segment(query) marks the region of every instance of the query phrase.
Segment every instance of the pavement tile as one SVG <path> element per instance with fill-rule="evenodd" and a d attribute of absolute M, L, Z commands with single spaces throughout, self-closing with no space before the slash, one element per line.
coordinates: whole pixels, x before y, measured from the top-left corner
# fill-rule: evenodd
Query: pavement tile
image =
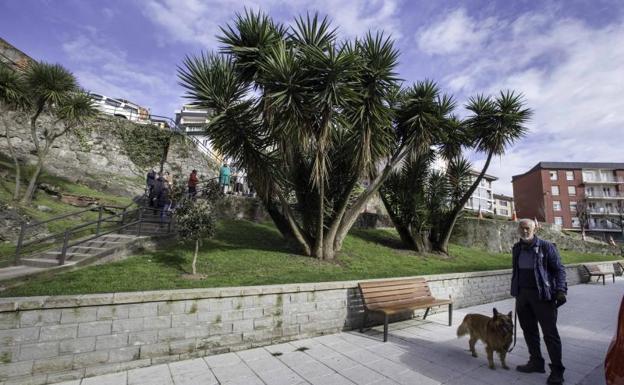
<path fill-rule="evenodd" d="M 195 385 L 199 384 L 206 385 L 213 385 L 219 383 L 205 361 L 200 358 L 196 359 L 171 363 L 170 362 L 169 366 L 172 377 L 174 381 L 175 385 Z"/>
<path fill-rule="evenodd" d="M 360 365 L 347 369 L 338 371 L 342 375 L 353 382 L 359 385 L 365 385 L 377 383 L 383 383 L 383 380 L 389 380 L 388 378 L 362 365 Z"/>
<path fill-rule="evenodd" d="M 87 378 L 83 379 L 81 385 L 126 385 L 128 376 L 126 371 L 119 373 L 115 373 L 107 374 L 95 377 Z"/>
<path fill-rule="evenodd" d="M 290 385 L 294 384 L 307 383 L 301 376 L 292 370 L 287 368 L 271 371 L 259 374 L 259 378 L 267 385 Z"/>
<path fill-rule="evenodd" d="M 330 375 L 336 373 L 336 371 L 324 364 L 315 360 L 310 362 L 305 362 L 291 366 L 289 366 L 291 370 L 295 371 L 299 375 L 306 379 L 325 376 Z"/>
<path fill-rule="evenodd" d="M 354 383 L 338 373 L 335 373 L 330 375 L 321 377 L 316 377 L 312 379 L 307 380 L 313 385 L 353 385 Z"/>
<path fill-rule="evenodd" d="M 128 378 L 127 385 L 173 385 L 170 371 L 167 364 L 163 364 L 154 366 L 134 369 L 127 372 Z"/>
<path fill-rule="evenodd" d="M 226 353 L 224 354 L 216 355 L 212 356 L 208 356 L 203 358 L 210 368 L 213 368 L 233 365 L 240 364 L 242 360 L 236 353 Z"/>
<path fill-rule="evenodd" d="M 244 362 L 256 373 L 261 374 L 267 372 L 286 369 L 289 368 L 276 357 L 271 356 L 268 358 L 264 358 L 256 360 Z"/>
<path fill-rule="evenodd" d="M 236 353 L 242 360 L 246 362 L 267 358 L 272 358 L 273 356 L 266 349 L 262 348 L 257 348 L 253 349 L 240 351 Z"/>
<path fill-rule="evenodd" d="M 225 366 L 221 366 L 213 367 L 212 370 L 218 381 L 222 383 L 232 381 L 236 381 L 240 378 L 245 377 L 256 377 L 255 373 L 244 363 L 240 362 L 240 363 L 232 365 Z"/>

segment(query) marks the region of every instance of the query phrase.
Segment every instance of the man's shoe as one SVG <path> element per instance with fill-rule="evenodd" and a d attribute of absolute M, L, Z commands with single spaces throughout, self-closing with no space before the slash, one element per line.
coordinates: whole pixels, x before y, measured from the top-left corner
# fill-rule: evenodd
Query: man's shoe
<path fill-rule="evenodd" d="M 531 373 L 535 372 L 540 373 L 545 373 L 545 364 L 543 359 L 536 359 L 532 358 L 530 359 L 529 359 L 528 363 L 524 365 L 518 365 L 516 368 L 517 371 L 524 373 Z"/>
<path fill-rule="evenodd" d="M 565 368 L 562 366 L 549 364 L 550 368 L 551 368 L 551 372 L 547 380 L 547 384 L 552 385 L 561 385 L 564 381 L 563 375 Z"/>

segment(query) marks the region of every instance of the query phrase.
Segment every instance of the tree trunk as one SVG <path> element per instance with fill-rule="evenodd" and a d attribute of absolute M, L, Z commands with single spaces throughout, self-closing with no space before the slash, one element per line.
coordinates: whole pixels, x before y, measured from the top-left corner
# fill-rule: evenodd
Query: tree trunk
<path fill-rule="evenodd" d="M 324 259 L 324 246 L 323 242 L 324 238 L 324 179 L 322 174 L 319 179 L 318 193 L 319 197 L 319 204 L 317 221 L 316 235 L 313 254 L 314 257 L 320 259 Z"/>
<path fill-rule="evenodd" d="M 169 148 L 170 146 L 171 136 L 170 134 L 163 146 L 163 152 L 161 158 L 160 164 L 160 168 L 159 172 L 163 174 L 164 167 L 164 163 L 166 162 L 168 155 Z"/>
<path fill-rule="evenodd" d="M 440 243 L 432 245 L 434 249 L 448 255 L 448 244 L 449 244 L 451 235 L 457 220 L 466 203 L 476 189 L 483 178 L 488 168 L 493 155 L 493 151 L 490 151 L 481 172 L 467 192 L 464 195 L 457 204 L 452 213 L 441 232 Z"/>
<path fill-rule="evenodd" d="M 5 127 L 6 138 L 9 152 L 14 162 L 15 166 L 15 188 L 13 196 L 13 201 L 19 201 L 19 196 L 21 185 L 20 187 L 21 179 L 21 170 L 19 162 L 11 141 L 10 135 L 9 124 L 3 116 L 2 120 Z"/>
<path fill-rule="evenodd" d="M 38 161 L 34 172 L 30 179 L 28 186 L 24 195 L 21 201 L 21 203 L 25 205 L 29 205 L 32 201 L 36 187 L 39 176 L 42 170 L 45 154 L 41 154 L 38 159 Z"/>
<path fill-rule="evenodd" d="M 192 274 L 195 275 L 197 274 L 196 267 L 197 258 L 198 254 L 199 244 L 200 240 L 198 239 L 196 239 L 195 243 L 195 247 L 193 260 L 192 265 Z"/>

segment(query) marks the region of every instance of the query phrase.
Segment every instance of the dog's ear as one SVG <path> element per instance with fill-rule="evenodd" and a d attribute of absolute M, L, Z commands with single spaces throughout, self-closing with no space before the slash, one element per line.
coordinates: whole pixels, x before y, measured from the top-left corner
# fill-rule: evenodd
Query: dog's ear
<path fill-rule="evenodd" d="M 493 313 L 495 318 L 499 313 L 496 308 L 493 308 Z"/>

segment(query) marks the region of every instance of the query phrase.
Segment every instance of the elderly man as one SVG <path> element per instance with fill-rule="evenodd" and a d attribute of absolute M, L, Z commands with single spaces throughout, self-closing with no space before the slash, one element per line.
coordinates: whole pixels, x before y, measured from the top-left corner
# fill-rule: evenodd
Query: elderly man
<path fill-rule="evenodd" d="M 556 326 L 557 318 L 557 308 L 566 301 L 567 286 L 565 269 L 561 262 L 559 254 L 556 248 L 552 243 L 538 238 L 535 234 L 536 223 L 530 219 L 521 219 L 518 228 L 520 239 L 512 248 L 512 272 L 511 293 L 516 299 L 516 311 L 530 355 L 528 363 L 524 365 L 519 365 L 516 369 L 521 372 L 528 373 L 534 372 L 545 373 L 544 360 L 541 353 L 538 325 L 540 325 L 551 362 L 550 366 L 551 372 L 547 384 L 563 384 L 564 367 L 562 363 L 562 349 L 560 337 Z"/>

